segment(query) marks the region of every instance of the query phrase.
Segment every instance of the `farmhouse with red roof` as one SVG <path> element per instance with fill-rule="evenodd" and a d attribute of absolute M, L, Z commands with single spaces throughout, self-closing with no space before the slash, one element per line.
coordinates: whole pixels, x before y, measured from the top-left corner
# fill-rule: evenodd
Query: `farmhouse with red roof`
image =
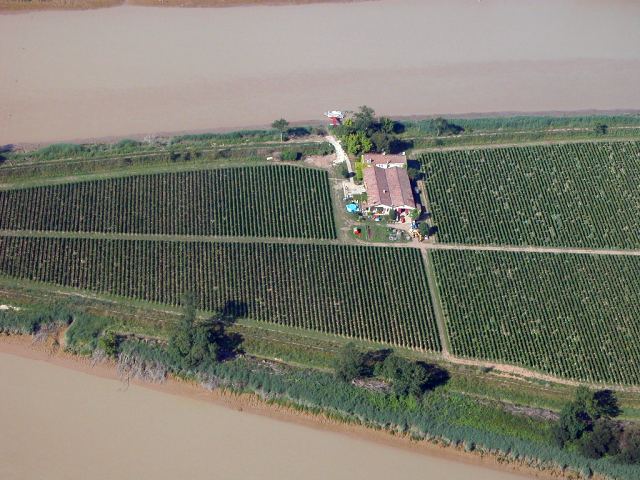
<path fill-rule="evenodd" d="M 411 183 L 406 168 L 406 157 L 402 155 L 368 154 L 363 154 L 363 161 L 364 165 L 363 172 L 363 178 L 367 194 L 366 208 L 372 213 L 387 214 L 393 209 L 401 215 L 407 213 L 412 210 L 416 209 Z"/>

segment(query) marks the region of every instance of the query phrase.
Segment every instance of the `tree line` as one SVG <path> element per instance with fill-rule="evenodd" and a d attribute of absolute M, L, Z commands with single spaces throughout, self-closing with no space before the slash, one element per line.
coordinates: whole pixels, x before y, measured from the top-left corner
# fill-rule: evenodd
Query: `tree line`
<path fill-rule="evenodd" d="M 351 341 L 341 348 L 336 357 L 334 366 L 336 378 L 341 381 L 350 383 L 358 379 L 365 379 L 374 377 L 390 383 L 391 391 L 399 397 L 413 396 L 420 397 L 427 391 L 446 382 L 450 376 L 447 371 L 436 365 L 413 361 L 407 359 L 396 354 L 390 349 L 374 351 L 362 351 Z"/>
<path fill-rule="evenodd" d="M 607 457 L 623 463 L 640 463 L 640 426 L 614 420 L 622 413 L 615 393 L 610 390 L 604 390 L 593 392 L 585 387 L 578 387 L 574 399 L 562 408 L 558 422 L 553 426 L 552 431 L 553 438 L 559 447 L 578 451 L 586 457 L 596 459 Z"/>

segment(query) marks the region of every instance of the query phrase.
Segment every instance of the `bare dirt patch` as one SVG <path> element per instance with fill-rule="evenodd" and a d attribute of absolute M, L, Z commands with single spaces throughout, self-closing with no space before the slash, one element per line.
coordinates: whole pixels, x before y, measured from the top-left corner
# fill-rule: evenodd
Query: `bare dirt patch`
<path fill-rule="evenodd" d="M 304 159 L 304 163 L 311 166 L 328 170 L 332 170 L 334 168 L 334 164 L 336 157 L 335 153 L 329 155 L 319 156 L 315 155 L 313 156 L 309 156 Z"/>

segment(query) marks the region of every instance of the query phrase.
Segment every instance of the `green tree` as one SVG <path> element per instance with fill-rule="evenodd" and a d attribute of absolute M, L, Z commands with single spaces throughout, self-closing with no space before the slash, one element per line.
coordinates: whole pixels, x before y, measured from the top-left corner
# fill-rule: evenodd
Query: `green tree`
<path fill-rule="evenodd" d="M 172 362 L 181 369 L 188 370 L 204 366 L 217 360 L 218 352 L 217 337 L 215 327 L 215 323 L 210 320 L 198 322 L 196 318 L 196 307 L 195 298 L 192 292 L 188 292 L 183 295 L 182 304 L 184 311 L 182 316 L 170 335 L 167 349 Z"/>
<path fill-rule="evenodd" d="M 448 130 L 449 124 L 447 120 L 441 117 L 439 117 L 433 120 L 433 126 L 435 127 L 436 133 L 437 136 L 441 136 L 445 134 Z"/>
<path fill-rule="evenodd" d="M 354 165 L 354 169 L 355 177 L 356 181 L 361 182 L 363 181 L 364 165 L 362 161 L 355 161 Z"/>
<path fill-rule="evenodd" d="M 345 139 L 344 138 L 345 147 L 348 153 L 353 156 L 358 156 L 364 153 L 371 151 L 372 147 L 372 141 L 368 138 L 364 132 L 358 130 L 358 132 L 347 135 Z"/>
<path fill-rule="evenodd" d="M 189 361 L 192 366 L 197 366 L 204 367 L 217 361 L 219 354 L 219 350 L 217 330 L 215 322 L 210 319 L 205 321 L 197 322 L 194 326 L 191 349 L 189 355 Z"/>
<path fill-rule="evenodd" d="M 350 172 L 349 172 L 347 167 L 346 162 L 343 162 L 339 165 L 338 170 L 339 175 L 346 179 L 348 179 L 350 176 Z"/>
<path fill-rule="evenodd" d="M 356 132 L 356 127 L 355 129 L 353 118 L 346 118 L 342 123 L 342 124 L 332 128 L 333 130 L 338 137 L 344 138 L 349 135 Z"/>
<path fill-rule="evenodd" d="M 301 156 L 300 152 L 293 150 L 288 149 L 290 150 L 286 150 L 282 151 L 281 155 L 281 159 L 284 161 L 293 161 L 298 160 Z"/>
<path fill-rule="evenodd" d="M 381 117 L 379 121 L 381 131 L 387 134 L 387 135 L 391 135 L 395 133 L 396 131 L 396 122 L 390 119 L 385 117 Z"/>
<path fill-rule="evenodd" d="M 390 354 L 384 361 L 378 372 L 380 375 L 392 381 L 393 390 L 396 395 L 401 396 L 412 395 L 418 397 L 423 393 L 424 389 L 430 378 L 428 373 L 422 365 L 408 360 L 394 354 Z"/>
<path fill-rule="evenodd" d="M 559 446 L 563 446 L 568 442 L 572 442 L 578 440 L 587 432 L 592 430 L 596 421 L 601 418 L 606 419 L 619 415 L 620 411 L 615 393 L 609 390 L 603 390 L 594 393 L 584 386 L 579 386 L 576 391 L 574 400 L 564 406 L 561 412 L 559 421 L 553 426 L 552 431 L 555 441 Z M 586 440 L 585 448 L 591 448 L 593 445 Z"/>
<path fill-rule="evenodd" d="M 353 342 L 349 342 L 340 349 L 337 356 L 334 367 L 336 377 L 342 381 L 349 382 L 358 377 L 363 375 L 365 368 L 365 355 L 357 348 Z"/>
<path fill-rule="evenodd" d="M 594 131 L 596 134 L 605 135 L 608 133 L 608 125 L 604 124 L 598 124 L 594 127 Z"/>
<path fill-rule="evenodd" d="M 391 148 L 392 138 L 386 133 L 382 131 L 376 131 L 371 135 L 370 140 L 372 144 L 372 148 L 377 152 L 390 152 Z"/>
<path fill-rule="evenodd" d="M 552 434 L 558 446 L 562 447 L 567 443 L 579 439 L 582 435 L 589 427 L 591 422 L 590 418 L 583 408 L 579 403 L 574 401 L 564 406 L 561 411 L 559 420 L 552 428 Z"/>
<path fill-rule="evenodd" d="M 397 220 L 398 216 L 397 212 L 396 210 L 392 208 L 389 212 L 388 217 L 390 222 L 394 222 Z"/>
<path fill-rule="evenodd" d="M 636 426 L 630 427 L 626 427 L 621 439 L 620 446 L 621 452 L 617 458 L 620 462 L 630 464 L 636 464 L 640 463 L 640 426 Z"/>
<path fill-rule="evenodd" d="M 112 331 L 106 331 L 98 338 L 98 347 L 106 353 L 110 357 L 115 357 L 118 353 L 119 339 L 116 333 Z"/>
<path fill-rule="evenodd" d="M 596 459 L 608 455 L 616 455 L 619 451 L 619 439 L 620 433 L 619 429 L 614 423 L 606 419 L 602 418 L 594 422 L 593 431 L 585 433 L 582 437 L 579 443 L 579 448 L 582 454 L 590 458 Z"/>
<path fill-rule="evenodd" d="M 421 167 L 419 163 L 417 166 L 414 164 L 409 164 L 411 165 L 407 167 L 407 173 L 410 179 L 415 181 L 421 178 Z"/>
<path fill-rule="evenodd" d="M 364 105 L 359 107 L 359 111 L 353 115 L 353 124 L 357 132 L 370 133 L 374 128 L 376 123 L 375 116 L 375 111 L 370 107 Z"/>
<path fill-rule="evenodd" d="M 178 152 L 176 150 L 172 145 L 170 148 L 169 146 L 169 157 L 170 161 L 175 162 L 180 159 L 181 154 Z"/>
<path fill-rule="evenodd" d="M 182 367 L 186 366 L 188 368 L 192 367 L 190 356 L 193 340 L 194 325 L 196 317 L 195 298 L 192 292 L 187 292 L 182 297 L 183 314 L 171 333 L 169 339 L 168 348 L 168 352 L 174 363 L 178 364 Z"/>
<path fill-rule="evenodd" d="M 595 415 L 595 418 L 600 417 L 613 418 L 620 415 L 621 411 L 615 392 L 608 390 L 601 390 L 594 393 L 592 397 L 592 409 Z"/>
<path fill-rule="evenodd" d="M 236 353 L 242 340 L 242 336 L 235 334 L 227 334 L 226 325 L 230 323 L 238 316 L 238 312 L 227 312 L 223 311 L 208 319 L 198 321 L 196 318 L 195 299 L 192 293 L 186 293 L 183 298 L 182 304 L 184 309 L 184 313 L 170 334 L 167 350 L 172 363 L 177 370 L 189 370 L 206 368 L 212 364 Z"/>
<path fill-rule="evenodd" d="M 279 131 L 281 134 L 281 141 L 285 140 L 284 139 L 284 134 L 288 132 L 289 126 L 290 125 L 288 121 L 283 118 L 274 121 L 271 126 L 275 129 Z"/>
<path fill-rule="evenodd" d="M 463 132 L 464 130 L 461 126 L 451 123 L 445 119 L 441 117 L 436 117 L 432 122 L 433 127 L 436 131 L 436 136 L 451 135 L 455 135 Z"/>

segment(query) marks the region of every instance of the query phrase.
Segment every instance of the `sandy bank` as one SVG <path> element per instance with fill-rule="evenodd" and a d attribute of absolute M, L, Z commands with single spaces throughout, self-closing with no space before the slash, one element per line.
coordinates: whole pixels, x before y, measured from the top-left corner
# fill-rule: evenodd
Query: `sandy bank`
<path fill-rule="evenodd" d="M 132 5 L 167 7 L 231 7 L 255 5 L 277 6 L 288 5 L 304 5 L 314 3 L 339 3 L 371 1 L 377 0 L 0 0 L 0 13 L 13 13 L 43 10 L 85 10 L 120 6 L 125 4 Z"/>
<path fill-rule="evenodd" d="M 92 478 L 175 478 L 176 474 L 190 478 L 210 478 L 211 472 L 219 472 L 218 478 L 351 478 L 383 479 L 395 474 L 403 478 L 415 478 L 429 471 L 444 480 L 474 478 L 481 480 L 513 480 L 530 477 L 495 469 L 493 459 L 480 459 L 427 444 L 418 444 L 360 427 L 339 424 L 322 418 L 264 404 L 252 396 L 237 396 L 205 392 L 194 386 L 174 381 L 161 385 L 124 385 L 116 379 L 114 369 L 105 363 L 92 367 L 87 360 L 31 347 L 29 338 L 0 337 L 0 382 L 3 392 L 3 408 L 0 412 L 0 422 L 6 435 L 0 441 L 0 477 L 5 478 L 85 478 L 87 461 L 92 465 Z"/>
<path fill-rule="evenodd" d="M 322 112 L 332 108 L 351 109 L 369 103 L 380 113 L 392 115 L 457 114 L 472 112 L 639 109 L 640 105 L 640 2 L 534 1 L 382 0 L 374 2 L 296 6 L 207 9 L 150 8 L 127 6 L 91 11 L 32 13 L 0 16 L 0 53 L 4 66 L 0 81 L 0 144 L 240 127 L 267 124 L 282 115 L 292 121 L 322 119 Z"/>

